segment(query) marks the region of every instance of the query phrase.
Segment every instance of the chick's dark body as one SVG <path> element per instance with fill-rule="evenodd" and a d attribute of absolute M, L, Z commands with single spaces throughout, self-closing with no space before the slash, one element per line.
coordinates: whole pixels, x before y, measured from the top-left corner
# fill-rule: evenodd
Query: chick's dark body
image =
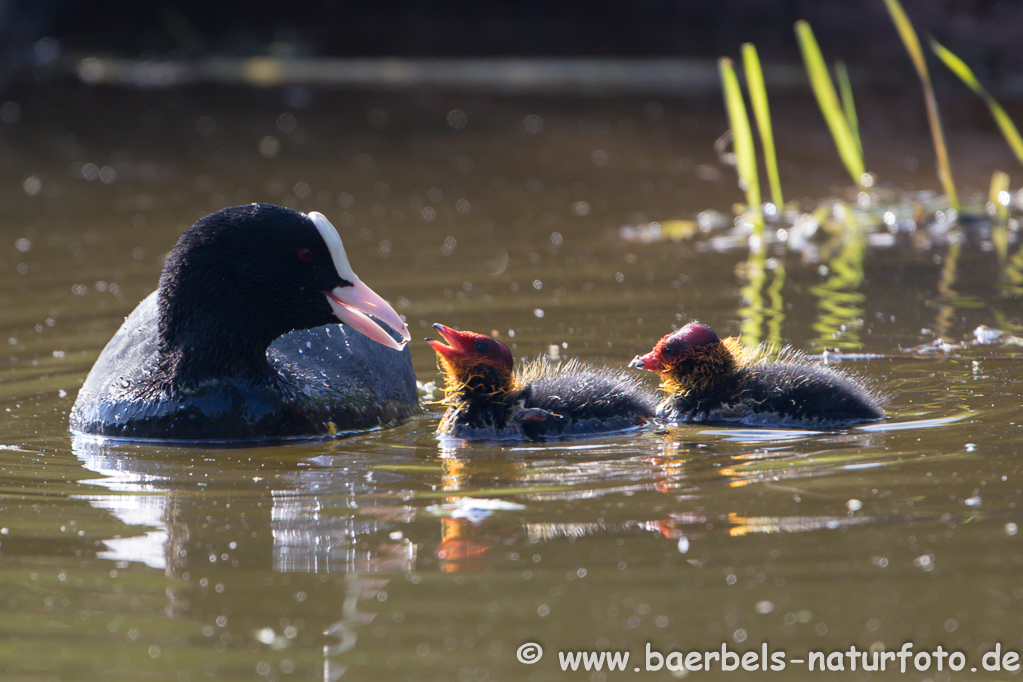
<path fill-rule="evenodd" d="M 732 377 L 724 380 L 711 391 L 693 391 L 684 395 L 669 395 L 658 408 L 658 417 L 666 420 L 685 422 L 738 421 L 750 425 L 801 426 L 836 426 L 877 420 L 883 417 L 876 396 L 848 377 L 829 368 L 805 362 L 760 364 L 737 368 Z"/>
<path fill-rule="evenodd" d="M 534 360 L 534 368 L 543 368 L 533 373 L 543 375 L 529 380 L 528 376 L 515 384 L 520 387 L 498 392 L 467 391 L 448 397 L 449 408 L 442 421 L 440 433 L 458 438 L 538 440 L 625 431 L 642 426 L 654 415 L 655 408 L 652 396 L 621 372 L 593 369 L 574 362 L 563 366 Z"/>

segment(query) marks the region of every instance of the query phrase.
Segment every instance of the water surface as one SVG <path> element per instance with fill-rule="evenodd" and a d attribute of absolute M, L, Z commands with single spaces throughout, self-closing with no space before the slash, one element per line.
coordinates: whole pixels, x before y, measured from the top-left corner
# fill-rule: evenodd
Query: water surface
<path fill-rule="evenodd" d="M 730 213 L 740 194 L 712 148 L 725 126 L 718 98 L 615 99 L 199 88 L 149 92 L 55 84 L 15 95 L 22 115 L 0 129 L 0 341 L 7 350 L 0 359 L 0 669 L 9 680 L 210 679 L 559 680 L 558 650 L 628 650 L 641 667 L 647 643 L 655 650 L 783 650 L 790 658 L 849 649 L 962 650 L 969 664 L 961 673 L 931 670 L 912 679 L 1004 679 L 979 667 L 987 650 L 1023 650 L 1019 387 L 1023 382 L 1018 346 L 971 347 L 919 357 L 922 343 L 968 341 L 979 324 L 1020 333 L 1019 256 L 1012 232 L 1004 259 L 986 228 L 814 237 L 811 248 L 754 255 L 725 228 L 678 241 L 625 241 L 620 227 Z M 815 354 L 828 349 L 887 356 L 842 364 L 892 396 L 887 422 L 824 433 L 687 426 L 591 439 L 535 444 L 441 443 L 432 435 L 441 409 L 425 394 L 426 414 L 399 427 L 330 441 L 223 450 L 77 440 L 66 432 L 67 414 L 88 369 L 124 317 L 155 286 L 165 253 L 193 220 L 222 207 L 252 200 L 323 212 L 339 227 L 355 271 L 409 319 L 419 380 L 437 380 L 434 357 L 423 341 L 434 322 L 499 335 L 520 357 L 551 353 L 621 367 L 674 326 L 698 318 L 722 333 L 788 344 Z M 792 198 L 840 195 L 848 185 L 810 100 L 793 96 L 777 105 L 784 181 Z M 925 131 L 890 97 L 878 97 L 863 115 L 871 169 L 903 191 L 934 186 Z M 984 188 L 994 168 L 1011 169 L 995 138 L 953 116 L 953 153 L 965 188 Z M 546 655 L 532 666 L 518 662 L 515 651 L 526 642 L 541 643 Z M 793 663 L 785 679 L 819 678 Z M 597 680 L 634 673 L 576 673 Z"/>

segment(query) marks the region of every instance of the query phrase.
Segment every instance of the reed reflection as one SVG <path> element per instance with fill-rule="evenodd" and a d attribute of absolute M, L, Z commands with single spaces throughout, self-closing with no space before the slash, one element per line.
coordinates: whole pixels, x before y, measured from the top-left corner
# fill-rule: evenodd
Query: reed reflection
<path fill-rule="evenodd" d="M 833 256 L 827 259 L 827 265 L 830 276 L 821 284 L 811 288 L 811 292 L 818 298 L 818 316 L 812 327 L 817 335 L 811 344 L 820 350 L 837 348 L 845 350 L 858 350 L 861 346 L 859 331 L 863 321 L 865 295 L 861 290 L 864 278 L 864 260 L 867 250 L 867 236 L 860 226 L 853 224 L 827 246 L 834 248 Z"/>
<path fill-rule="evenodd" d="M 745 281 L 740 290 L 743 304 L 739 311 L 742 318 L 741 331 L 744 344 L 755 346 L 763 341 L 781 346 L 782 340 L 781 327 L 785 317 L 782 290 L 784 286 L 786 273 L 783 261 L 777 258 L 768 258 L 763 249 L 751 249 L 741 276 Z"/>

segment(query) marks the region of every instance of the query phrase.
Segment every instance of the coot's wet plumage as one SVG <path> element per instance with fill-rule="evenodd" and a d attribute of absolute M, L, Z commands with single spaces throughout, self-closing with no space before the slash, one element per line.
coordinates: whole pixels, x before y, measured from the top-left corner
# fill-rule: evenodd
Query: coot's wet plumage
<path fill-rule="evenodd" d="M 305 214 L 276 206 L 255 204 L 224 209 L 200 220 L 184 234 L 169 256 L 157 291 L 141 302 L 102 352 L 79 393 L 69 421 L 73 432 L 128 438 L 191 441 L 255 441 L 320 436 L 393 424 L 419 411 L 405 325 L 393 309 L 354 275 L 337 232 L 320 213 Z M 368 313 L 396 331 L 389 332 L 362 313 Z"/>
<path fill-rule="evenodd" d="M 484 335 L 434 324 L 445 342 L 427 341 L 437 354 L 446 381 L 444 402 L 448 407 L 438 429 L 438 434 L 468 439 L 489 440 L 534 440 L 624 431 L 642 426 L 654 413 L 654 398 L 632 378 L 623 372 L 597 369 L 576 361 L 554 363 L 542 358 L 527 363 L 516 373 L 510 350 L 502 343 Z"/>
<path fill-rule="evenodd" d="M 698 322 L 693 322 L 662 338 L 649 354 L 634 359 L 631 366 L 656 372 L 662 378 L 662 388 L 669 394 L 658 407 L 657 418 L 675 422 L 730 422 L 748 425 L 808 428 L 831 428 L 881 419 L 883 399 L 854 379 L 838 370 L 815 363 L 796 351 L 786 350 L 772 360 L 764 348 L 746 349 L 734 336 L 722 340 L 709 328 Z"/>

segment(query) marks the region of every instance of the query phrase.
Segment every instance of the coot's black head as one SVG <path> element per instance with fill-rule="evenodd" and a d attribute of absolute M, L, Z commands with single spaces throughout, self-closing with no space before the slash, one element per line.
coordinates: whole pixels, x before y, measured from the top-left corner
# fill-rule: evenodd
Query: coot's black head
<path fill-rule="evenodd" d="M 397 349 L 403 346 L 364 313 L 371 314 L 409 340 L 407 329 L 397 313 L 354 274 L 337 231 L 321 213 L 305 214 L 265 203 L 223 209 L 198 221 L 182 237 L 169 256 L 161 278 L 158 298 L 162 348 L 209 373 L 209 365 L 265 361 L 265 350 L 274 339 L 290 331 L 341 321 L 379 342 Z"/>

